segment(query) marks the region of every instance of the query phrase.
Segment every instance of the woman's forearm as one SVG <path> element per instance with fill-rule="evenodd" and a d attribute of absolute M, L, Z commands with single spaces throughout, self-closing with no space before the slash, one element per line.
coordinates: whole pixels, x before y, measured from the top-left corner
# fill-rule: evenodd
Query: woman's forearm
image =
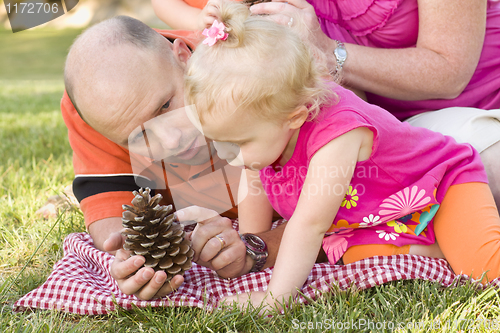
<path fill-rule="evenodd" d="M 486 20 L 486 0 L 458 0 L 453 2 L 429 0 L 419 0 L 419 28 L 417 44 L 414 48 L 391 49 L 373 48 L 350 44 L 346 44 L 348 58 L 344 65 L 343 76 L 345 82 L 349 85 L 362 90 L 391 98 L 404 100 L 441 99 L 449 99 L 457 97 L 468 84 L 478 63 L 484 39 Z"/>
<path fill-rule="evenodd" d="M 468 84 L 478 61 L 468 63 L 474 68 L 466 68 L 470 66 L 455 64 L 443 56 L 433 51 L 422 48 L 400 49 L 378 49 L 349 44 L 346 47 L 349 53 L 349 57 L 344 66 L 342 73 L 342 80 L 343 84 L 368 92 L 395 99 L 404 100 L 449 99 L 457 97 Z"/>

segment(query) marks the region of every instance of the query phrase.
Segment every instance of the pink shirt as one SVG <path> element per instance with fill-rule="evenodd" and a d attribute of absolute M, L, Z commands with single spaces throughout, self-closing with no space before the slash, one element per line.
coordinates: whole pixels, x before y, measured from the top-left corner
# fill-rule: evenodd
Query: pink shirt
<path fill-rule="evenodd" d="M 418 9 L 417 0 L 355 0 L 351 1 L 341 0 L 308 0 L 315 9 L 323 30 L 330 38 L 365 46 L 381 48 L 400 48 L 415 47 L 418 35 Z M 395 115 L 398 119 L 403 120 L 416 114 L 428 111 L 432 111 L 453 106 L 464 106 L 480 108 L 485 110 L 500 108 L 500 1 L 488 0 L 486 35 L 479 63 L 471 80 L 461 95 L 454 99 L 448 100 L 400 101 L 367 93 L 368 101 L 382 107 Z"/>
<path fill-rule="evenodd" d="M 358 163 L 354 161 L 345 171 L 335 166 L 320 170 L 310 170 L 323 177 L 337 177 L 354 169 L 351 184 L 338 184 L 332 188 L 308 189 L 311 194 L 315 191 L 330 191 L 340 194 L 347 194 L 332 224 L 331 233 L 340 231 L 348 246 L 388 242 L 401 246 L 408 244 L 433 244 L 432 219 L 449 186 L 469 182 L 487 182 L 486 174 L 478 153 L 469 144 L 458 144 L 454 139 L 426 129 L 414 127 L 406 123 L 402 123 L 385 110 L 365 102 L 346 89 L 335 87 L 339 102 L 335 105 L 323 109 L 315 121 L 305 123 L 301 128 L 293 155 L 285 165 L 272 165 L 261 170 L 260 175 L 264 189 L 274 209 L 286 219 L 290 219 L 297 204 L 311 159 L 320 148 L 337 137 L 359 127 L 368 127 L 374 133 L 372 153 L 369 159 Z M 342 252 L 335 246 L 335 250 L 324 248 L 329 253 L 336 252 L 330 259 L 335 264 Z M 333 234 L 331 240 L 338 239 L 340 234 Z"/>

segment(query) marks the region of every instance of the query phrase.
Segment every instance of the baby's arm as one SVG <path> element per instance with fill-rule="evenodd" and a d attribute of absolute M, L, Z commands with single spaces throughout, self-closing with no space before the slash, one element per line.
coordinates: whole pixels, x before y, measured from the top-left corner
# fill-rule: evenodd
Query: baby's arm
<path fill-rule="evenodd" d="M 152 5 L 155 12 L 159 18 L 173 29 L 188 30 L 202 30 L 211 25 L 218 14 L 218 10 L 215 5 L 217 1 L 212 1 L 206 4 L 206 6 L 202 9 L 190 6 L 182 0 L 152 0 Z"/>
<path fill-rule="evenodd" d="M 352 178 L 355 162 L 370 158 L 373 134 L 368 128 L 357 128 L 333 140 L 318 151 L 311 160 L 306 178 L 296 209 L 285 230 L 280 247 L 273 274 L 268 289 L 266 303 L 274 305 L 276 301 L 282 304 L 286 303 L 290 296 L 295 296 L 307 278 L 314 264 L 325 233 L 331 225 L 337 213 Z M 325 173 L 318 172 L 326 167 L 334 166 L 346 171 L 334 178 L 318 176 Z M 343 188 L 342 192 L 337 188 L 341 185 Z"/>
<path fill-rule="evenodd" d="M 270 230 L 272 221 L 273 211 L 272 207 L 265 193 L 261 183 L 258 170 L 257 171 L 247 169 L 242 172 L 242 178 L 240 182 L 240 186 L 238 196 L 240 202 L 238 206 L 239 232 L 240 234 L 247 233 L 258 233 Z"/>
<path fill-rule="evenodd" d="M 152 5 L 156 14 L 159 18 L 173 29 L 192 30 L 197 30 L 197 22 L 198 16 L 202 11 L 202 9 L 190 6 L 182 0 L 152 0 Z"/>

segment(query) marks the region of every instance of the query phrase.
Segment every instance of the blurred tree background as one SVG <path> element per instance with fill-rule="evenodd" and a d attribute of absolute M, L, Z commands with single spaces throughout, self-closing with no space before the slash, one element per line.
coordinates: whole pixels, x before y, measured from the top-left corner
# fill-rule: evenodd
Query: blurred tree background
<path fill-rule="evenodd" d="M 63 67 L 68 50 L 74 39 L 82 30 L 89 26 L 117 15 L 127 15 L 138 19 L 155 28 L 168 29 L 169 27 L 157 18 L 151 4 L 151 0 L 63 0 L 71 8 L 71 1 L 77 4 L 67 13 L 44 24 L 25 30 L 14 33 L 12 31 L 4 1 L 0 0 L 0 80 L 62 80 Z M 54 0 L 16 0 L 16 2 L 49 2 Z"/>
<path fill-rule="evenodd" d="M 64 15 L 36 28 L 44 27 L 63 28 L 82 28 L 96 23 L 108 18 L 118 15 L 127 15 L 136 18 L 153 27 L 158 28 L 168 28 L 164 23 L 157 18 L 152 8 L 150 0 L 80 0 L 74 8 Z M 0 26 L 6 29 L 10 29 L 10 26 L 4 1 L 2 0 L 0 7 Z M 46 2 L 46 0 L 19 0 L 16 2 Z M 71 0 L 73 3 L 77 0 Z"/>

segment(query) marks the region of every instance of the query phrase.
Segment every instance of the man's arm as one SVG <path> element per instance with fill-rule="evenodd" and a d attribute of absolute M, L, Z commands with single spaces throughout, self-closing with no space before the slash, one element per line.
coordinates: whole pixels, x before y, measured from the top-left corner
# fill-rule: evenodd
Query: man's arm
<path fill-rule="evenodd" d="M 104 247 L 105 241 L 108 241 L 107 248 L 110 249 L 109 253 L 115 255 L 117 249 L 121 248 L 122 244 L 122 238 L 117 236 L 121 229 L 123 229 L 122 222 L 120 217 L 111 217 L 96 221 L 88 226 L 88 231 L 94 242 L 94 246 L 98 249 L 102 251 L 106 251 Z"/>

